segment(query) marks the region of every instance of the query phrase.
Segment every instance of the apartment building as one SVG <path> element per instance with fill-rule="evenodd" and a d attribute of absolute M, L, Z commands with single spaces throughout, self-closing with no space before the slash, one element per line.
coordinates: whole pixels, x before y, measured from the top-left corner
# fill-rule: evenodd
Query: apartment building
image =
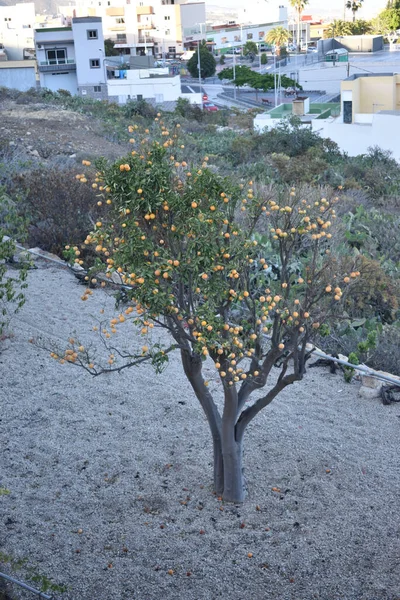
<path fill-rule="evenodd" d="M 185 0 L 80 0 L 73 6 L 60 6 L 60 12 L 66 25 L 70 24 L 72 17 L 97 16 L 102 17 L 104 37 L 113 41 L 122 54 L 133 55 L 152 55 L 156 57 L 163 56 L 173 58 L 183 53 L 191 41 L 200 39 L 201 29 L 199 24 L 205 25 L 206 16 L 205 7 L 205 2 L 189 2 Z M 190 32 L 194 24 L 197 28 L 197 35 Z"/>
<path fill-rule="evenodd" d="M 16 61 L 31 58 L 34 46 L 35 7 L 33 2 L 7 6 L 0 6 L 0 45 L 3 44 L 5 53 L 9 61 Z"/>
<path fill-rule="evenodd" d="M 107 92 L 104 41 L 102 27 L 102 21 L 100 17 L 78 17 L 73 19 L 70 27 L 43 28 L 35 30 L 35 44 L 38 67 L 40 86 L 55 91 L 62 89 L 67 90 L 73 95 L 87 96 L 98 99 L 107 98 Z"/>
<path fill-rule="evenodd" d="M 269 30 L 279 26 L 287 28 L 288 25 L 287 20 L 264 23 L 253 25 L 241 25 L 235 24 L 231 25 L 215 26 L 207 30 L 206 37 L 207 42 L 216 54 L 221 54 L 230 53 L 236 49 L 240 48 L 248 41 L 255 42 L 259 47 L 261 44 L 261 50 L 264 45 L 264 40 Z"/>

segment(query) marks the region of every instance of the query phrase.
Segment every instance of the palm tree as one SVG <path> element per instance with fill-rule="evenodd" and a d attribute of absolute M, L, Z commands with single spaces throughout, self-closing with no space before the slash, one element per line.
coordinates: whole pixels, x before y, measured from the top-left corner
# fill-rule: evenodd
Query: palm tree
<path fill-rule="evenodd" d="M 353 14 L 353 22 L 355 22 L 356 18 L 356 14 L 358 10 L 362 7 L 364 0 L 347 0 L 346 5 L 346 9 L 351 10 Z"/>
<path fill-rule="evenodd" d="M 284 46 L 291 38 L 291 34 L 287 29 L 282 26 L 278 26 L 278 27 L 271 29 L 266 35 L 264 39 L 266 43 L 271 45 L 275 45 L 276 49 L 276 52 L 279 56 L 280 52 L 281 46 Z"/>
<path fill-rule="evenodd" d="M 309 2 L 309 0 L 289 0 L 291 5 L 293 9 L 294 8 L 297 14 L 297 25 L 298 29 L 297 34 L 297 44 L 299 52 L 301 50 L 300 31 L 301 16 L 303 11 L 305 7 Z"/>
<path fill-rule="evenodd" d="M 351 25 L 349 22 L 341 20 L 334 20 L 324 32 L 324 38 L 333 38 L 338 36 L 342 36 L 351 35 Z"/>

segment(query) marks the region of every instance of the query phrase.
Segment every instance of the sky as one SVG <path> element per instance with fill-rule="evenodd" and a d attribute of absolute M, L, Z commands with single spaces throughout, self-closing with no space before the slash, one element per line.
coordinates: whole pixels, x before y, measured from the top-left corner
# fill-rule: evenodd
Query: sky
<path fill-rule="evenodd" d="M 335 18 L 343 18 L 345 0 L 309 0 L 309 4 L 303 13 L 313 15 L 314 17 L 323 16 L 321 17 L 331 16 Z M 364 0 L 364 7 L 357 12 L 357 17 L 367 19 L 374 17 L 379 12 L 385 8 L 388 0 Z M 210 4 L 234 8 L 238 8 L 243 5 L 243 0 L 207 0 Z M 275 5 L 277 0 L 269 0 L 267 4 Z M 351 11 L 346 11 L 348 21 L 351 17 Z M 289 3 L 284 0 L 280 0 L 279 3 L 285 5 Z M 247 0 L 248 5 L 253 0 Z"/>

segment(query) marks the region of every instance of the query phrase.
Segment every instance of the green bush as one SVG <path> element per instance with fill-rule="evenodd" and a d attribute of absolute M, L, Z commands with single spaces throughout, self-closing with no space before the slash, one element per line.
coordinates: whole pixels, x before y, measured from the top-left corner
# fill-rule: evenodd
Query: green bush
<path fill-rule="evenodd" d="M 11 268 L 16 248 L 15 242 L 11 236 L 18 235 L 20 240 L 22 231 L 21 226 L 21 221 L 16 214 L 14 205 L 4 192 L 0 187 L 0 339 L 4 335 L 10 319 L 11 315 L 19 310 L 25 302 L 25 298 L 24 291 L 27 286 L 26 280 L 27 272 L 27 263 L 18 263 L 12 271 Z"/>
<path fill-rule="evenodd" d="M 41 167 L 34 170 L 28 171 L 19 175 L 14 178 L 12 189 L 18 198 L 17 206 L 19 213 L 25 215 L 28 221 L 27 243 L 31 246 L 38 246 L 43 249 L 61 256 L 65 245 L 74 240 L 80 241 L 84 238 L 95 222 L 98 210 L 96 190 L 81 183 L 76 177 L 76 171 L 72 169 L 63 169 L 59 167 Z"/>

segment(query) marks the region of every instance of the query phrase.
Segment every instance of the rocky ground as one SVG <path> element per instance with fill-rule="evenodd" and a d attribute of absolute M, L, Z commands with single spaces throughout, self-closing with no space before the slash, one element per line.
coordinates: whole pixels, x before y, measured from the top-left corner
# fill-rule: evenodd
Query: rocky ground
<path fill-rule="evenodd" d="M 112 132 L 107 132 L 105 126 L 90 116 L 67 110 L 55 105 L 50 106 L 44 103 L 21 105 L 17 101 L 9 100 L 0 103 L 0 140 L 3 144 L 7 142 L 16 150 L 34 160 L 46 160 L 53 157 L 75 158 L 79 159 L 102 155 L 111 158 L 116 158 L 126 152 L 127 146 L 111 140 Z"/>
<path fill-rule="evenodd" d="M 304 381 L 286 390 L 249 428 L 245 441 L 245 465 L 249 494 L 243 506 L 227 505 L 213 495 L 211 485 L 211 442 L 205 418 L 183 374 L 178 356 L 172 356 L 170 367 L 159 377 L 148 366 L 97 378 L 69 365 L 61 366 L 28 340 L 41 334 L 62 346 L 71 334 L 96 345 L 92 324 L 103 308 L 108 318 L 113 312 L 114 300 L 98 289 L 86 303 L 81 302 L 82 288 L 69 271 L 43 261 L 29 275 L 28 302 L 12 323 L 13 336 L 2 341 L 0 359 L 0 488 L 7 491 L 0 495 L 0 569 L 21 579 L 63 586 L 53 594 L 57 600 L 159 600 L 212 600 L 220 598 L 265 600 L 400 600 L 399 451 L 400 404 L 385 406 L 378 400 L 358 397 L 359 383 L 345 384 L 342 377 L 323 369 L 309 369 Z M 129 322 L 119 336 L 120 344 L 141 344 Z M 211 389 L 219 399 L 220 384 L 211 366 L 206 366 Z M 12 594 L 17 598 L 33 598 L 13 587 Z"/>

